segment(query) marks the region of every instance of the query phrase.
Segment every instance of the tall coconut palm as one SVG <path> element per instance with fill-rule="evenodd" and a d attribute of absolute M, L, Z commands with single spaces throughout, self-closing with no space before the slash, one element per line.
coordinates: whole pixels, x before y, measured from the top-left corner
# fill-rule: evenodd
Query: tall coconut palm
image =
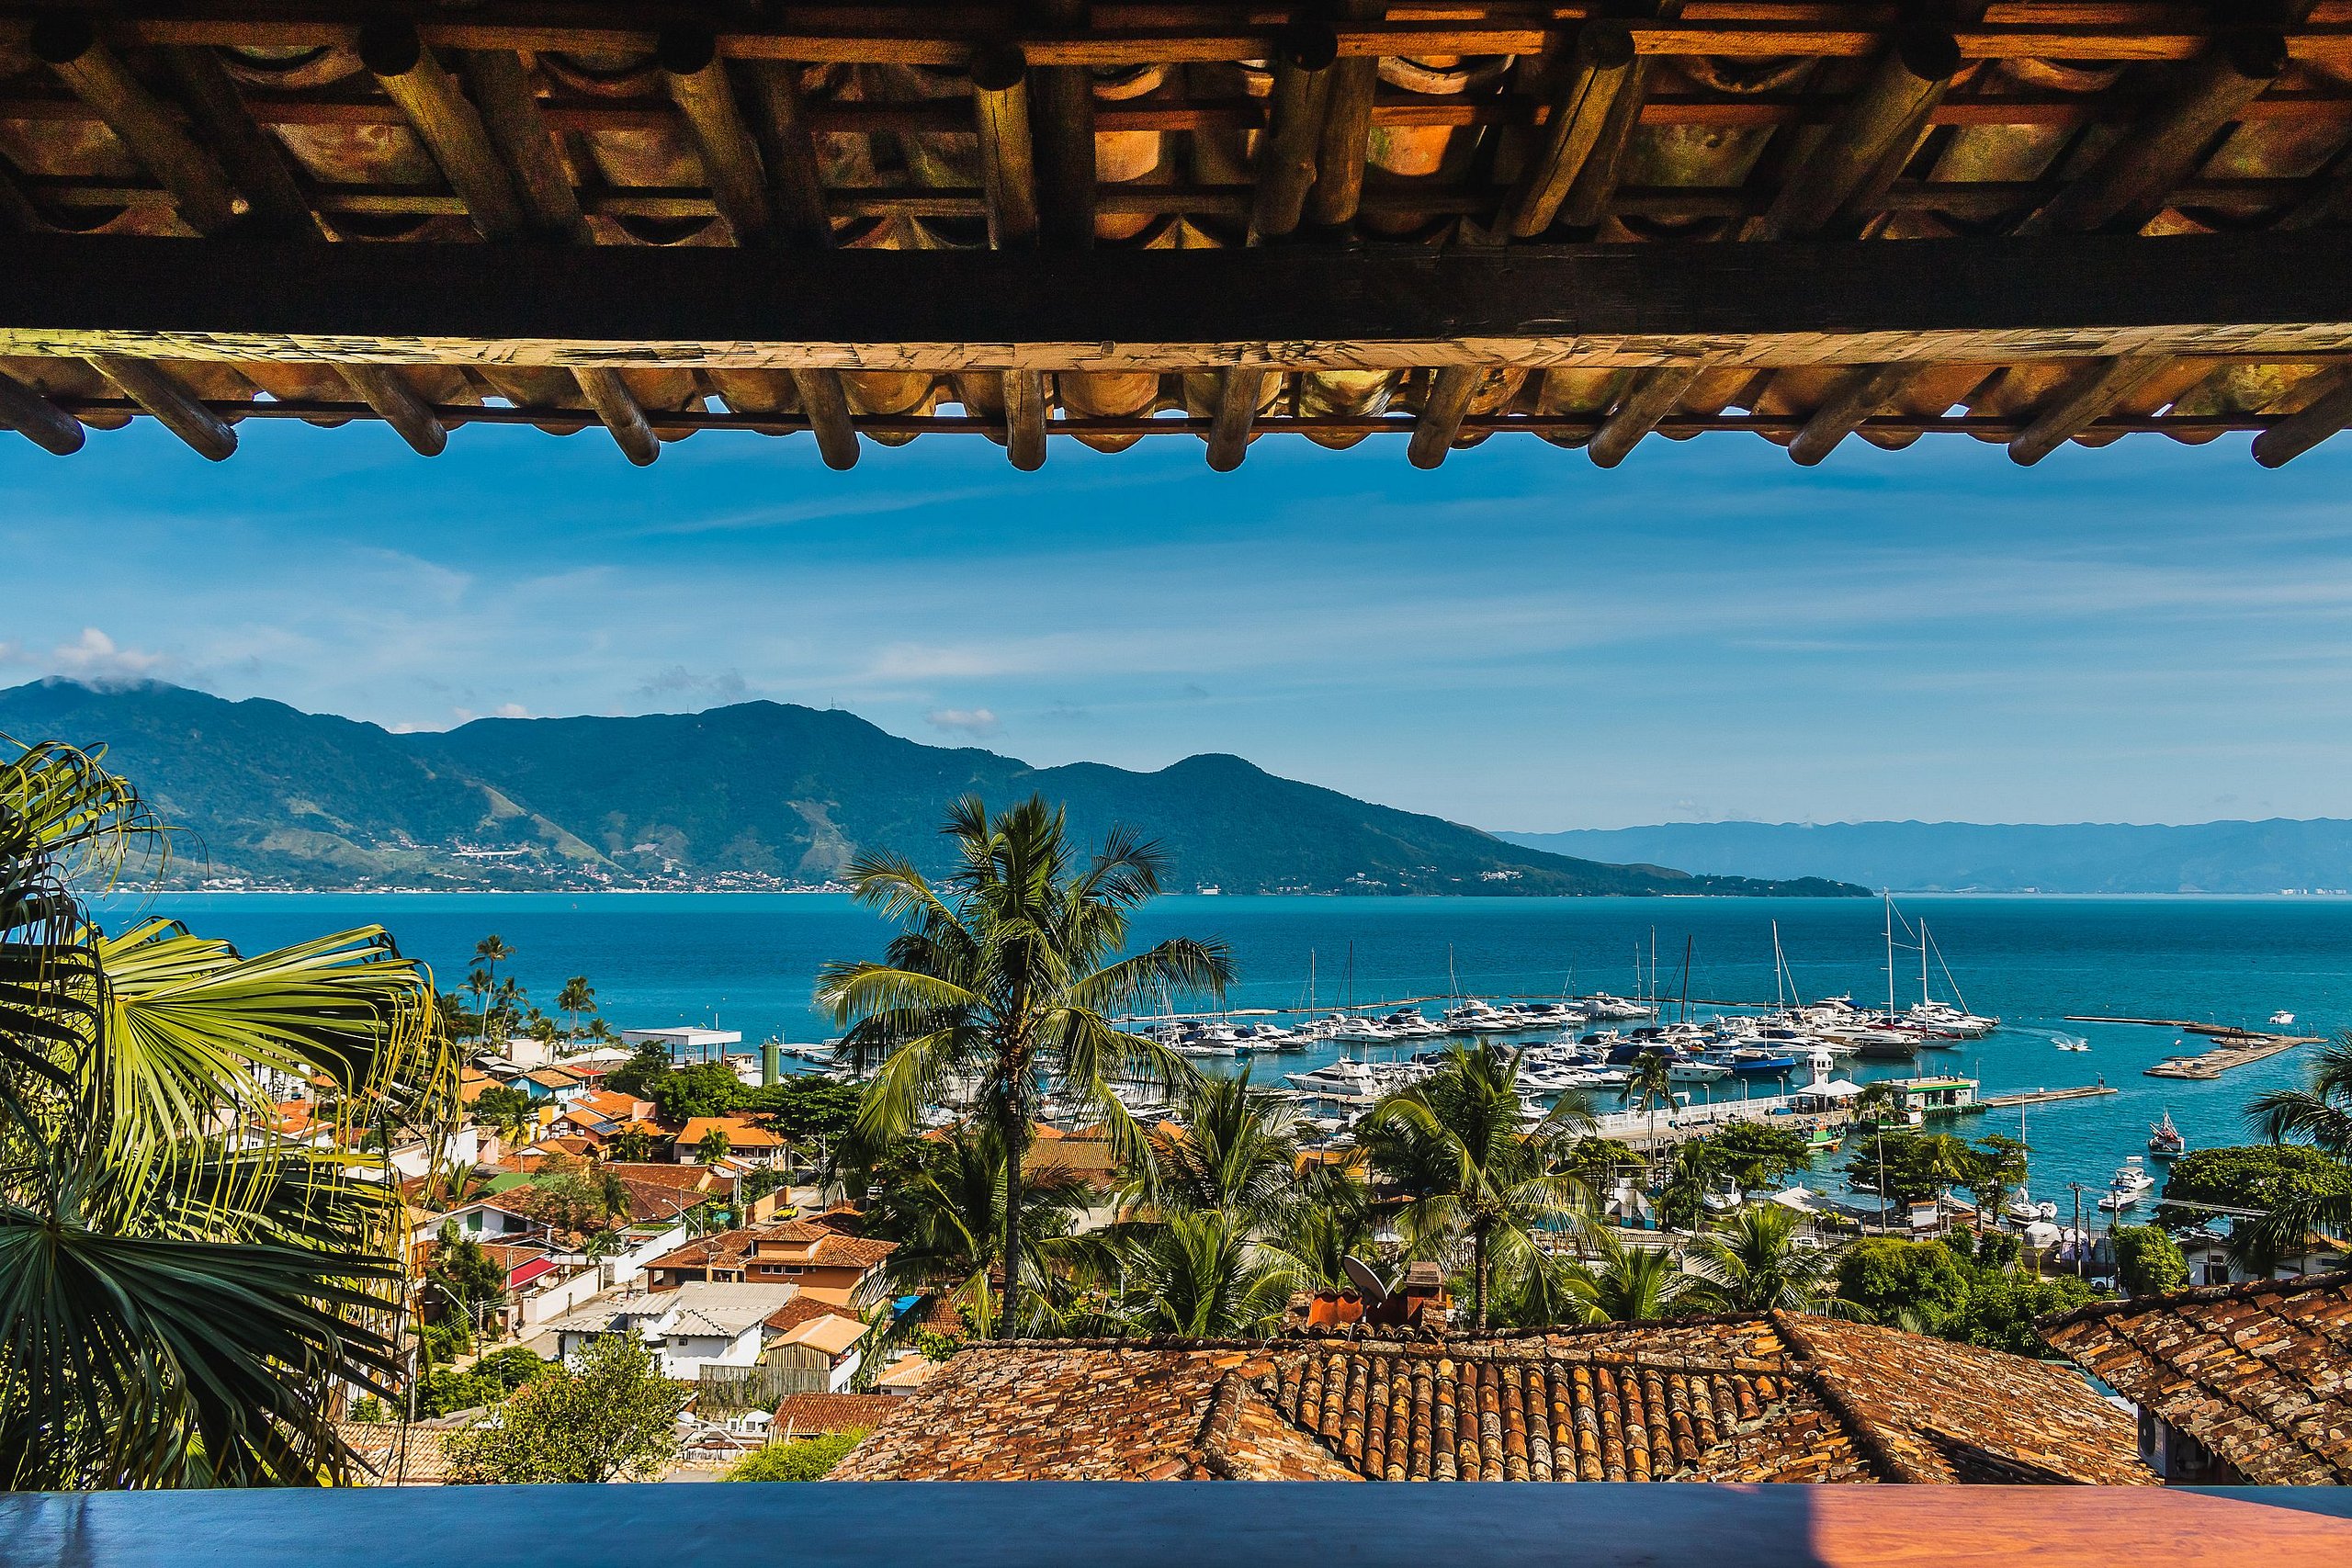
<path fill-rule="evenodd" d="M 1091 1252 L 1090 1276 L 1108 1295 L 1102 1314 L 1114 1325 L 1139 1334 L 1215 1337 L 1263 1335 L 1278 1325 L 1296 1280 L 1278 1253 L 1258 1246 L 1242 1220 L 1230 1211 L 1169 1212 L 1156 1223 L 1125 1230 L 1104 1248 Z"/>
<path fill-rule="evenodd" d="M 1452 1047 L 1431 1077 L 1383 1099 L 1359 1124 L 1357 1135 L 1374 1169 L 1402 1191 L 1406 1201 L 1400 1229 L 1408 1249 L 1429 1257 L 1460 1241 L 1468 1241 L 1476 1325 L 1487 1326 L 1488 1292 L 1495 1262 L 1514 1260 L 1535 1249 L 1538 1233 L 1580 1222 L 1590 1200 L 1580 1181 L 1566 1172 L 1574 1140 L 1593 1124 L 1581 1100 L 1564 1095 L 1550 1112 L 1530 1120 L 1520 1099 L 1517 1055 L 1485 1043 L 1475 1047 Z"/>
<path fill-rule="evenodd" d="M 487 1043 L 487 1021 L 488 996 L 495 980 L 489 969 L 477 965 L 469 973 L 464 988 L 474 997 L 476 1038 Z"/>
<path fill-rule="evenodd" d="M 1675 1104 L 1670 1055 L 1656 1046 L 1639 1051 L 1630 1066 L 1629 1076 L 1622 1090 L 1628 1109 L 1648 1111 L 1651 1146 L 1656 1147 L 1657 1110 L 1662 1104 L 1670 1110 Z"/>
<path fill-rule="evenodd" d="M 516 953 L 499 935 L 492 933 L 477 942 L 472 956 L 474 964 L 483 966 L 486 976 L 486 989 L 495 987 L 497 981 L 497 968 L 500 964 L 514 957 Z"/>
<path fill-rule="evenodd" d="M 1190 1077 L 1189 1065 L 1159 1043 L 1116 1030 L 1105 1014 L 1168 990 L 1198 990 L 1221 998 L 1232 967 L 1224 944 L 1173 937 L 1122 959 L 1130 913 L 1159 892 L 1162 858 L 1155 846 L 1118 828 L 1086 865 L 1069 841 L 1065 812 L 1035 796 L 993 816 L 977 796 L 956 803 L 944 827 L 957 865 L 938 885 L 896 854 L 864 855 L 845 874 L 855 897 L 901 925 L 882 962 L 831 962 L 822 971 L 818 998 L 843 1030 L 842 1049 L 855 1072 L 874 1072 L 859 1112 L 859 1134 L 877 1145 L 907 1134 L 927 1107 L 947 1097 L 958 1077 L 977 1080 L 976 1105 L 1001 1137 L 1007 1169 L 1003 1255 L 1016 1256 L 1023 1190 L 1022 1162 L 1037 1109 L 1049 1091 L 1082 1105 L 1103 1124 L 1121 1157 L 1131 1163 L 1148 1157 L 1147 1137 L 1113 1092 L 1122 1079 L 1173 1087 Z M 1019 1322 L 1020 1271 L 1006 1275 L 1003 1321 Z"/>
<path fill-rule="evenodd" d="M 567 1021 L 564 1037 L 567 1042 L 576 1040 L 579 1033 L 579 1014 L 596 1010 L 595 995 L 585 976 L 572 976 L 565 981 L 556 998 L 556 1008 L 566 1015 Z"/>
<path fill-rule="evenodd" d="M 1703 1281 L 1671 1250 L 1631 1246 L 1607 1228 L 1596 1228 L 1587 1236 L 1588 1259 L 1562 1267 L 1563 1295 L 1574 1305 L 1574 1316 L 1591 1322 L 1641 1322 L 1678 1315 Z"/>
<path fill-rule="evenodd" d="M 865 1235 L 898 1245 L 876 1274 L 877 1297 L 942 1290 L 964 1304 L 984 1335 L 994 1329 L 991 1277 L 1002 1273 L 1007 1165 L 1001 1139 L 994 1127 L 967 1122 L 938 1134 L 906 1140 L 876 1163 L 874 1201 L 866 1216 Z M 1021 1213 L 1020 1271 L 1034 1287 L 1046 1279 L 1058 1244 L 1069 1235 L 1091 1195 L 1081 1179 L 1069 1168 L 1049 1168 L 1027 1174 Z"/>
<path fill-rule="evenodd" d="M 1786 1311 L 1850 1315 L 1853 1309 L 1838 1297 L 1838 1275 L 1847 1247 L 1803 1247 L 1802 1218 L 1795 1211 L 1773 1202 L 1741 1210 L 1697 1237 L 1690 1249 L 1688 1269 L 1703 1282 L 1698 1292 L 1715 1309 L 1736 1312 Z"/>
<path fill-rule="evenodd" d="M 446 1139 L 456 1121 L 456 1067 L 426 972 L 372 927 L 249 957 L 168 921 L 143 919 L 115 933 L 101 929 L 73 888 L 107 885 L 135 867 L 159 864 L 167 840 L 133 788 L 89 755 L 61 745 L 0 746 L 0 1487 L 40 1488 L 305 1483 L 349 1478 L 353 1463 L 327 1414 L 338 1384 L 397 1399 L 394 1340 L 406 1248 L 401 1193 L 370 1151 L 392 1127 Z M 332 1148 L 292 1144 L 253 1130 L 274 1122 L 278 1085 L 322 1080 L 318 1111 L 335 1132 Z"/>
<path fill-rule="evenodd" d="M 1270 1232 L 1260 1240 L 1270 1258 L 1288 1273 L 1299 1290 L 1341 1292 L 1356 1285 L 1345 1268 L 1348 1258 L 1367 1258 L 1375 1251 L 1376 1215 L 1371 1193 L 1360 1182 L 1342 1173 L 1329 1173 L 1302 1183 L 1297 1201 L 1281 1210 Z"/>

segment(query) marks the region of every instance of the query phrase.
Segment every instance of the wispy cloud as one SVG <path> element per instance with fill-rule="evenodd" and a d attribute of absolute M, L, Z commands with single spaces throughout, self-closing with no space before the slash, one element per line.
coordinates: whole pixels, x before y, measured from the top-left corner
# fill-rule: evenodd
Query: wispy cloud
<path fill-rule="evenodd" d="M 172 661 L 167 655 L 119 645 L 102 629 L 85 626 L 77 639 L 54 647 L 48 660 L 55 672 L 96 683 L 150 679 L 170 669 Z"/>
<path fill-rule="evenodd" d="M 998 716 L 988 707 L 967 708 L 935 708 L 924 714 L 925 722 L 937 730 L 961 734 L 976 739 L 983 739 L 1000 734 L 1001 728 Z"/>

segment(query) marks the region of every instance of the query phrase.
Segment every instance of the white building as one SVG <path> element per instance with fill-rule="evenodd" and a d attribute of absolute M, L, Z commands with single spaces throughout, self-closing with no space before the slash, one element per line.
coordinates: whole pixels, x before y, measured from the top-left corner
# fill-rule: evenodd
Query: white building
<path fill-rule="evenodd" d="M 744 1039 L 741 1032 L 683 1026 L 673 1028 L 623 1030 L 619 1035 L 624 1044 L 633 1049 L 650 1043 L 665 1044 L 675 1060 L 685 1061 L 723 1058 L 729 1047 L 740 1046 Z"/>
<path fill-rule="evenodd" d="M 794 1285 L 696 1281 L 671 1290 L 630 1294 L 594 1302 L 544 1326 L 559 1336 L 559 1354 L 567 1358 L 585 1350 L 595 1339 L 614 1333 L 636 1333 L 647 1342 L 663 1376 L 684 1381 L 696 1381 L 705 1366 L 747 1368 L 757 1362 L 764 1342 L 764 1323 L 798 1293 Z"/>

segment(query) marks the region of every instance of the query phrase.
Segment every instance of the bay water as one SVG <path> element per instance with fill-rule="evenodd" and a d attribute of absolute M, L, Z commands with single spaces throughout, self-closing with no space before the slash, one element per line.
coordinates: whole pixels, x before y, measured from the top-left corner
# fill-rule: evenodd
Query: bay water
<path fill-rule="evenodd" d="M 1950 999 L 1944 964 L 1970 1010 L 2003 1020 L 1995 1034 L 1903 1064 L 1849 1061 L 1840 1068 L 1860 1079 L 1949 1069 L 1980 1077 L 1984 1094 L 2106 1081 L 2120 1094 L 2033 1108 L 2025 1116 L 2035 1195 L 2070 1204 L 2069 1181 L 2100 1190 L 2125 1156 L 2143 1153 L 2149 1124 L 2168 1111 L 2194 1147 L 2249 1140 L 2244 1108 L 2256 1092 L 2301 1081 L 2311 1048 L 2300 1048 L 2204 1083 L 2144 1077 L 2145 1066 L 2207 1043 L 2170 1029 L 2066 1021 L 2075 1013 L 2263 1024 L 2275 1010 L 2294 1011 L 2297 1033 L 2329 1034 L 2352 1024 L 2352 898 L 1923 897 L 1897 901 L 1907 920 L 1927 922 L 1944 964 L 1929 964 L 1933 994 Z M 1427 997 L 1432 1019 L 1451 994 L 1544 998 L 1646 987 L 1654 941 L 1658 990 L 1671 1011 L 1687 987 L 1694 1017 L 1719 1010 L 1710 1003 L 1774 1000 L 1772 929 L 1806 998 L 1849 993 L 1864 1005 L 1884 1005 L 1888 989 L 1881 904 L 1865 900 L 1670 898 L 1336 898 L 1181 896 L 1154 901 L 1134 922 L 1137 942 L 1180 934 L 1225 940 L 1239 972 L 1229 1007 L 1295 1009 L 1312 1001 L 1323 1009 Z M 566 976 L 586 975 L 614 1028 L 714 1023 L 757 1041 L 816 1042 L 836 1032 L 813 1006 L 815 973 L 830 958 L 879 958 L 888 928 L 843 895 L 175 894 L 107 900 L 110 926 L 143 912 L 175 918 L 251 952 L 363 924 L 381 923 L 450 990 L 463 986 L 476 941 L 494 931 L 517 953 L 506 966 L 548 1012 Z M 1340 1053 L 1329 1048 L 1253 1058 L 1260 1082 L 1321 1064 Z M 1897 948 L 1894 991 L 1898 1007 L 1918 999 L 1918 953 Z M 2011 1110 L 1964 1118 L 1952 1129 L 1968 1137 L 2019 1131 Z M 2054 1033 L 2087 1038 L 2088 1053 L 2057 1051 Z"/>

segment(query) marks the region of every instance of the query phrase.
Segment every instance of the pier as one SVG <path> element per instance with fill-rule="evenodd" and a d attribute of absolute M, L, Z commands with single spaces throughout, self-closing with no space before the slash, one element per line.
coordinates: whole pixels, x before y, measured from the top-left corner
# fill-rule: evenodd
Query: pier
<path fill-rule="evenodd" d="M 2214 1047 L 2200 1054 L 2172 1056 L 2144 1070 L 2144 1076 L 2201 1081 L 2219 1077 L 2223 1072 L 2256 1063 L 2301 1045 L 2321 1043 L 2324 1037 L 2282 1034 L 2234 1026 L 2182 1020 L 2068 1015 L 2066 1021 L 2127 1024 L 2174 1029 L 2214 1040 Z"/>
<path fill-rule="evenodd" d="M 1978 1111 L 1993 1111 L 2115 1095 L 2120 1091 L 2116 1087 L 2105 1085 L 2103 1081 L 2093 1085 L 2056 1089 L 2045 1089 L 1996 1095 L 1977 1100 L 1969 1109 Z"/>

